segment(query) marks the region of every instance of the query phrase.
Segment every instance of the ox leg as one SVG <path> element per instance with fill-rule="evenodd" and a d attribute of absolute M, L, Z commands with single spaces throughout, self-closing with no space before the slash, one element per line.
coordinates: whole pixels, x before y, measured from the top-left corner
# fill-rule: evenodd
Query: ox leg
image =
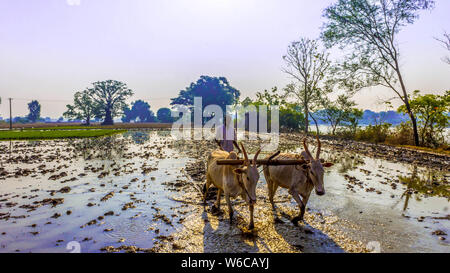
<path fill-rule="evenodd" d="M 309 198 L 309 196 L 303 196 L 302 194 L 301 198 L 302 197 L 303 210 L 302 208 L 300 215 L 300 220 L 303 220 L 304 214 L 305 214 L 306 206 L 308 202 Z"/>
<path fill-rule="evenodd" d="M 216 210 L 220 210 L 220 203 L 221 199 L 222 191 L 221 189 L 218 189 L 216 202 L 215 203 L 215 207 L 218 209 Z"/>
<path fill-rule="evenodd" d="M 273 199 L 278 188 L 278 184 L 277 184 L 274 182 L 273 181 L 272 188 L 272 194 L 270 198 L 269 197 L 273 210 L 275 210 L 275 204 Z"/>
<path fill-rule="evenodd" d="M 211 212 L 214 214 L 220 213 L 220 203 L 221 199 L 222 191 L 221 189 L 218 189 L 217 193 L 217 197 L 216 201 L 213 205 L 211 209 Z"/>
<path fill-rule="evenodd" d="M 249 229 L 254 229 L 254 216 L 253 218 L 254 212 L 254 205 L 249 205 L 250 215 L 250 220 Z"/>
<path fill-rule="evenodd" d="M 300 210 L 300 214 L 292 219 L 291 222 L 296 226 L 298 225 L 298 221 L 299 221 L 303 220 L 303 216 L 305 211 L 305 206 L 299 195 L 296 191 L 290 190 L 289 192 L 293 197 L 295 201 L 296 201 L 298 205 Z"/>
<path fill-rule="evenodd" d="M 204 191 L 203 194 L 203 201 L 206 206 L 207 201 L 206 203 L 206 201 L 208 190 L 211 184 L 211 181 L 208 175 L 206 177 L 206 183 L 203 190 Z"/>
<path fill-rule="evenodd" d="M 275 208 L 273 199 L 274 195 L 274 191 L 273 190 L 274 184 L 273 180 L 268 177 L 267 177 L 266 181 L 268 190 L 269 200 L 272 206 L 273 211 Z"/>
<path fill-rule="evenodd" d="M 226 200 L 228 207 L 229 211 L 230 225 L 232 224 L 233 212 L 234 214 L 233 209 L 231 205 L 231 202 L 229 194 L 225 194 Z"/>

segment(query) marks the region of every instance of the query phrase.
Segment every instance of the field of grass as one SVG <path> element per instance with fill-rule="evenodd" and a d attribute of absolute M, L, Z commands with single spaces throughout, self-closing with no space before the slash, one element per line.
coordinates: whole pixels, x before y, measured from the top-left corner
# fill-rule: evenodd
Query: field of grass
<path fill-rule="evenodd" d="M 128 131 L 126 130 L 102 129 L 98 129 L 94 130 L 55 130 L 39 131 L 31 130 L 19 131 L 15 130 L 11 131 L 0 131 L 0 140 L 26 140 L 47 139 L 70 138 L 80 138 L 97 137 L 111 135 Z"/>
<path fill-rule="evenodd" d="M 117 129 L 113 126 L 83 126 L 78 125 L 74 126 L 62 126 L 44 127 L 40 127 L 24 128 L 20 128 L 20 130 L 29 131 L 48 130 L 86 130 L 105 129 Z"/>
<path fill-rule="evenodd" d="M 17 124 L 13 124 L 13 129 L 36 130 L 58 130 L 62 129 L 66 130 L 75 129 L 119 129 L 143 129 L 147 128 L 151 129 L 166 128 L 171 128 L 172 124 L 168 123 L 117 123 L 111 126 L 104 126 L 99 123 L 92 123 L 91 126 L 86 126 L 80 123 L 69 123 L 65 122 L 63 123 L 39 123 Z M 9 128 L 9 123 L 0 123 L 0 128 L 7 129 Z"/>

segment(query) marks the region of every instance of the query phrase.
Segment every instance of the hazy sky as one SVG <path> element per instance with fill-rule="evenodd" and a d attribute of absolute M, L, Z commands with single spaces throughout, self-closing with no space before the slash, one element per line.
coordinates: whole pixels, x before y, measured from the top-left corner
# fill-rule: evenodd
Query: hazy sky
<path fill-rule="evenodd" d="M 143 99 L 149 102 L 155 112 L 160 107 L 168 106 L 170 99 L 201 75 L 224 76 L 245 96 L 255 97 L 253 93 L 276 86 L 281 88 L 291 81 L 280 69 L 283 65 L 282 56 L 290 42 L 302 36 L 318 38 L 323 21 L 322 12 L 333 0 L 66 0 L 0 0 L 0 96 L 3 100 L 0 110 L 0 116 L 7 117 L 9 109 L 6 98 L 12 97 L 20 100 L 14 100 L 13 116 L 27 114 L 26 104 L 31 99 L 39 99 L 42 105 L 42 116 L 59 117 L 73 98 L 73 93 L 82 90 L 94 81 L 112 79 L 123 81 L 135 92 L 133 99 Z M 406 84 L 409 90 L 419 89 L 427 92 L 442 93 L 446 89 L 450 89 L 450 66 L 440 60 L 448 53 L 432 37 L 442 35 L 445 29 L 450 33 L 450 0 L 437 0 L 436 7 L 432 12 L 423 12 L 420 19 L 413 25 L 406 28 L 399 37 Z M 384 106 L 375 103 L 381 99 L 392 97 L 392 92 L 377 87 L 363 91 L 354 97 L 361 108 L 384 110 Z"/>

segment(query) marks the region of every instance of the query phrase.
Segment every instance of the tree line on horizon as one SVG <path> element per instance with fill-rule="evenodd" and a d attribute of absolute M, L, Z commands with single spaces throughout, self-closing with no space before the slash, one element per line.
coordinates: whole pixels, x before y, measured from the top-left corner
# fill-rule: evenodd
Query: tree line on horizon
<path fill-rule="evenodd" d="M 171 99 L 170 105 L 174 108 L 178 105 L 193 106 L 194 97 L 203 97 L 203 109 L 210 104 L 219 105 L 225 113 L 225 106 L 241 104 L 245 106 L 280 105 L 280 128 L 286 131 L 299 131 L 310 132 L 311 122 L 316 126 L 321 122 L 329 124 L 332 129 L 332 135 L 339 134 L 364 140 L 374 137 L 376 142 L 383 141 L 388 137 L 390 125 L 385 122 L 382 117 L 374 118 L 374 125 L 370 125 L 367 131 L 360 130 L 358 126 L 364 113 L 352 99 L 354 94 L 366 87 L 383 86 L 391 90 L 394 99 L 400 100 L 402 104 L 396 111 L 406 115 L 410 119 L 397 128 L 399 142 L 416 146 L 437 145 L 442 142 L 444 129 L 449 126 L 450 90 L 441 95 L 421 94 L 417 91 L 408 90 L 400 63 L 400 49 L 397 38 L 402 28 L 415 22 L 419 17 L 419 12 L 433 9 L 435 2 L 430 0 L 338 0 L 324 10 L 323 16 L 325 20 L 318 39 L 303 37 L 289 44 L 285 55 L 283 71 L 291 78 L 292 82 L 279 90 L 275 87 L 268 91 L 257 92 L 254 99 L 247 97 L 241 100 L 240 91 L 230 85 L 225 77 L 202 76 L 179 93 L 177 97 Z M 148 103 L 138 100 L 129 105 L 125 101 L 134 94 L 123 82 L 111 80 L 92 83 L 92 87 L 75 94 L 73 104 L 68 105 L 64 117 L 71 119 L 84 120 L 88 126 L 91 119 L 103 120 L 103 124 L 111 125 L 115 117 L 121 116 L 123 122 L 173 122 L 170 108 L 160 108 L 155 116 Z M 343 56 L 340 60 L 332 61 L 331 48 L 339 48 Z M 444 39 L 435 38 L 450 51 L 450 36 L 444 33 Z M 386 107 L 391 108 L 391 100 L 386 101 Z M 442 60 L 449 63 L 447 57 Z"/>

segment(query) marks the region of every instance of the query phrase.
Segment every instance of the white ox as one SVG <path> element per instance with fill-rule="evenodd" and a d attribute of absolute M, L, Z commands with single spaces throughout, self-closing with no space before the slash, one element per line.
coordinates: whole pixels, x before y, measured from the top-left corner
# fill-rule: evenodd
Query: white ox
<path fill-rule="evenodd" d="M 272 205 L 272 208 L 275 209 L 273 198 L 279 186 L 288 189 L 289 194 L 294 198 L 298 205 L 300 210 L 300 214 L 292 219 L 293 224 L 297 225 L 299 220 L 303 220 L 304 215 L 307 203 L 313 188 L 315 188 L 316 194 L 320 196 L 325 194 L 324 181 L 323 183 L 324 171 L 324 167 L 331 167 L 333 163 L 323 163 L 319 157 L 320 155 L 321 144 L 319 138 L 317 137 L 318 146 L 315 159 L 311 154 L 306 143 L 306 138 L 303 139 L 303 145 L 305 150 L 300 154 L 308 163 L 301 166 L 292 165 L 270 166 L 266 166 L 264 169 L 264 176 L 265 176 L 268 188 L 269 199 Z M 282 153 L 275 159 L 284 160 L 288 160 L 299 159 L 299 155 L 293 154 Z"/>
<path fill-rule="evenodd" d="M 229 211 L 230 224 L 232 223 L 233 211 L 230 198 L 241 196 L 249 206 L 250 214 L 249 230 L 254 228 L 253 212 L 256 201 L 256 185 L 259 179 L 259 173 L 257 168 L 256 161 L 261 149 L 255 154 L 253 164 L 248 160 L 248 156 L 243 145 L 241 144 L 242 150 L 245 158 L 243 166 L 223 165 L 218 165 L 216 160 L 229 159 L 238 159 L 237 155 L 234 151 L 228 152 L 221 150 L 215 150 L 209 155 L 207 164 L 206 181 L 206 185 L 204 189 L 204 195 L 203 199 L 206 204 L 206 197 L 208 189 L 212 184 L 218 188 L 216 204 L 214 205 L 216 209 L 220 209 L 220 204 L 221 194 L 224 193 Z"/>

